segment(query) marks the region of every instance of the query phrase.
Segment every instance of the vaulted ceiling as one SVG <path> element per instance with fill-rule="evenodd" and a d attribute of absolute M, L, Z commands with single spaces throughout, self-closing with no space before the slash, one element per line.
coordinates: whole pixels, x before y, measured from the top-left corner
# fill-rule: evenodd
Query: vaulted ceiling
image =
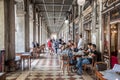
<path fill-rule="evenodd" d="M 64 23 L 66 17 L 66 13 L 68 10 L 69 12 L 71 8 L 73 3 L 75 0 L 35 0 L 35 3 L 38 8 L 39 8 L 39 10 L 43 17 L 43 19 L 45 23 L 50 31 L 51 32 L 58 32 Z"/>

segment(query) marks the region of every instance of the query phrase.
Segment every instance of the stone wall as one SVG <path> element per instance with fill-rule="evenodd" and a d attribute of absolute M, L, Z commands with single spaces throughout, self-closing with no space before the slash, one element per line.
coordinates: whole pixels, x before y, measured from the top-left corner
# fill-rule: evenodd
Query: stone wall
<path fill-rule="evenodd" d="M 41 29 L 42 33 L 42 44 L 46 43 L 47 41 L 47 33 L 44 23 L 42 26 L 42 31 Z"/>
<path fill-rule="evenodd" d="M 15 39 L 15 52 L 24 52 L 25 50 L 25 29 L 24 20 L 24 16 L 22 17 L 16 17 L 16 18 L 15 22 L 16 20 L 15 28 L 16 26 Z"/>
<path fill-rule="evenodd" d="M 25 50 L 25 23 L 24 18 L 25 20 L 24 16 L 24 13 L 20 13 L 16 12 L 18 11 L 16 7 L 17 7 L 15 4 L 15 52 L 17 53 L 26 51 Z"/>
<path fill-rule="evenodd" d="M 33 37 L 33 21 L 30 21 L 30 29 L 29 27 L 30 31 L 30 34 L 29 32 L 30 36 L 29 39 L 30 37 L 29 45 L 30 43 L 30 47 L 32 47 Z"/>
<path fill-rule="evenodd" d="M 72 38 L 69 38 L 69 25 L 68 24 L 64 24 L 62 28 L 61 28 L 59 33 L 57 34 L 59 35 L 58 38 L 61 38 L 66 42 L 70 39 Z"/>

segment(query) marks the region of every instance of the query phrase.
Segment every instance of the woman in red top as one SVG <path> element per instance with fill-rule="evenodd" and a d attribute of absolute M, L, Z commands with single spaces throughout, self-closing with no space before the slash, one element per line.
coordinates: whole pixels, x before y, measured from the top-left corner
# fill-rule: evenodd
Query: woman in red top
<path fill-rule="evenodd" d="M 49 40 L 48 43 L 48 48 L 50 51 L 51 54 L 53 51 L 52 44 L 52 40 Z"/>

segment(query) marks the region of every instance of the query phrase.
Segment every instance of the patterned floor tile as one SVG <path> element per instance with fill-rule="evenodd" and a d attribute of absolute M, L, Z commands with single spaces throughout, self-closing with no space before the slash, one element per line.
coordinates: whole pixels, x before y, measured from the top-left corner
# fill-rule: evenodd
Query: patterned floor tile
<path fill-rule="evenodd" d="M 85 80 L 83 77 L 83 76 L 76 75 L 76 73 L 72 73 L 68 74 L 66 70 L 63 74 L 63 72 L 60 68 L 59 56 L 57 55 L 52 55 L 52 56 L 46 53 L 46 54 L 41 55 L 40 59 L 38 60 L 33 60 L 32 65 L 32 66 L 31 70 L 27 71 L 21 71 L 20 73 L 20 71 L 12 73 L 13 74 L 7 74 L 7 76 L 6 80 Z"/>

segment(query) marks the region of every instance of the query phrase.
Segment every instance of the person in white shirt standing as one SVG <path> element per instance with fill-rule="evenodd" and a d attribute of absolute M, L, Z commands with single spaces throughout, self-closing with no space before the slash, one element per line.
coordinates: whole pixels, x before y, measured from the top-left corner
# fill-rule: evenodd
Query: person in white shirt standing
<path fill-rule="evenodd" d="M 84 47 L 84 42 L 82 38 L 82 35 L 78 36 L 81 37 L 79 39 L 78 46 L 77 46 L 79 50 L 82 50 Z"/>

